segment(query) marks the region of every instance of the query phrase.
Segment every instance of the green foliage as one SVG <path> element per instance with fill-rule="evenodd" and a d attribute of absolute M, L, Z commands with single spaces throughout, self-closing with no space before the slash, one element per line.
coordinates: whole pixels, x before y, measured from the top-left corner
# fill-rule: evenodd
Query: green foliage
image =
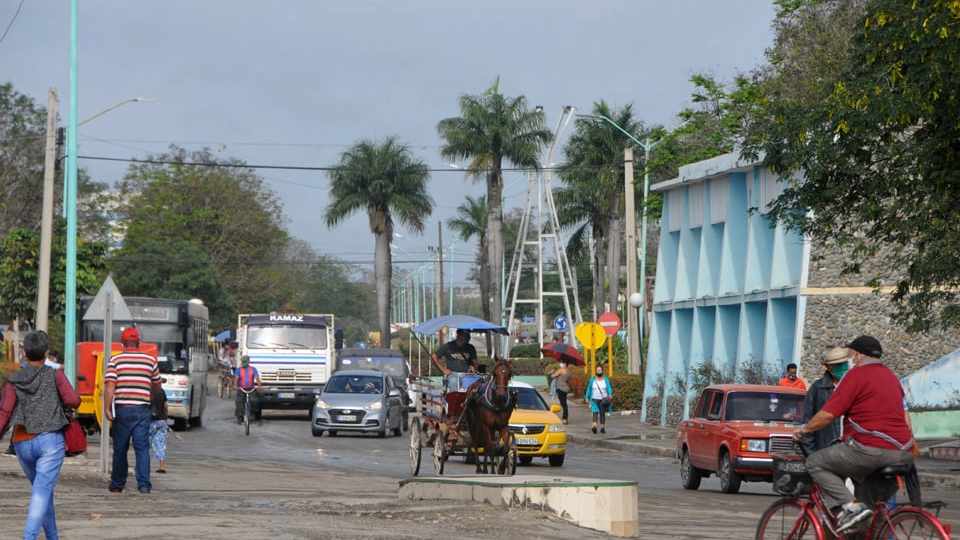
<path fill-rule="evenodd" d="M 540 358 L 541 354 L 539 344 L 525 344 L 521 345 L 518 345 L 512 348 L 509 353 L 509 358 Z"/>
<path fill-rule="evenodd" d="M 769 365 L 766 369 L 761 362 L 751 357 L 750 359 L 742 362 L 737 369 L 719 367 L 710 362 L 704 362 L 691 367 L 691 382 L 690 387 L 693 392 L 699 394 L 708 386 L 716 384 L 745 384 L 776 385 L 780 378 L 780 373 L 775 370 L 771 370 Z"/>
<path fill-rule="evenodd" d="M 643 402 L 643 380 L 641 376 L 637 375 L 615 374 L 609 377 L 614 393 L 614 397 L 613 402 L 615 410 L 641 410 Z"/>
<path fill-rule="evenodd" d="M 960 277 L 960 189 L 960 154 L 955 146 L 960 134 L 960 42 L 956 36 L 958 13 L 948 1 L 910 2 L 874 0 L 858 13 L 855 24 L 844 21 L 838 34 L 853 37 L 838 47 L 837 63 L 816 73 L 823 82 L 802 95 L 787 94 L 770 104 L 767 122 L 757 128 L 745 152 L 748 156 L 765 155 L 765 163 L 790 183 L 774 204 L 771 217 L 819 241 L 838 245 L 846 256 L 845 272 L 863 275 L 872 286 L 893 285 L 894 320 L 911 332 L 960 327 L 960 292 L 956 285 Z M 794 170 L 806 173 L 801 181 L 793 178 Z M 884 260 L 876 263 L 882 248 Z M 811 1 L 811 9 L 823 6 Z"/>
<path fill-rule="evenodd" d="M 707 387 L 714 384 L 725 384 L 734 383 L 736 379 L 735 375 L 732 370 L 718 367 L 710 362 L 704 362 L 691 367 L 691 388 L 695 393 L 699 394 Z"/>
<path fill-rule="evenodd" d="M 118 289 L 126 296 L 137 296 L 186 300 L 197 298 L 203 300 L 210 313 L 210 324 L 212 328 L 231 328 L 235 323 L 236 304 L 226 291 L 215 268 L 209 263 L 207 255 L 199 248 L 187 242 L 147 242 L 134 246 L 124 246 L 111 261 Z"/>

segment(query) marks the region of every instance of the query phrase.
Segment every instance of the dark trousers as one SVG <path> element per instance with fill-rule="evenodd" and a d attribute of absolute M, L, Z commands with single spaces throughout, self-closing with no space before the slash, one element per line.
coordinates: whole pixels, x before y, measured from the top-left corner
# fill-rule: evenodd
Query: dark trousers
<path fill-rule="evenodd" d="M 128 462 L 127 455 L 131 440 L 135 451 L 135 474 L 138 490 L 149 490 L 153 487 L 150 478 L 149 431 L 151 415 L 149 406 L 117 406 L 114 420 L 112 426 L 112 432 L 114 447 L 111 476 L 109 487 L 113 489 L 125 487 L 128 471 Z"/>
<path fill-rule="evenodd" d="M 251 420 L 259 420 L 261 415 L 260 406 L 260 391 L 255 390 L 249 394 L 251 405 Z M 239 419 L 243 418 L 246 395 L 243 391 L 238 390 L 236 393 L 235 404 L 235 416 Z"/>
<path fill-rule="evenodd" d="M 568 393 L 558 389 L 557 392 L 558 399 L 562 409 L 562 415 L 561 420 L 568 420 L 567 394 Z"/>

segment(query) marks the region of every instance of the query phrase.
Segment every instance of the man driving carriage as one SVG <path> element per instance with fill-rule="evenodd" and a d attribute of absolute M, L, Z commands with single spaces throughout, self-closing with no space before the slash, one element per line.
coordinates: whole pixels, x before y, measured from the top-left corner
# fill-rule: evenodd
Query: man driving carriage
<path fill-rule="evenodd" d="M 457 329 L 455 340 L 442 344 L 431 356 L 431 360 L 445 377 L 445 387 L 448 392 L 454 392 L 461 391 L 458 373 L 465 373 L 478 368 L 479 364 L 476 348 L 470 344 L 470 334 L 469 330 Z M 445 366 L 440 364 L 440 358 L 445 359 Z"/>

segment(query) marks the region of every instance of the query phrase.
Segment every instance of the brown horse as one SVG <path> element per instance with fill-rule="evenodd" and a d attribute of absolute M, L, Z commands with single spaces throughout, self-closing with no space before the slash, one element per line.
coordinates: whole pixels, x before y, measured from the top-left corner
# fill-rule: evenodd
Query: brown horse
<path fill-rule="evenodd" d="M 512 362 L 499 359 L 495 364 L 490 379 L 474 383 L 468 390 L 465 402 L 464 412 L 467 416 L 469 433 L 472 447 L 477 456 L 477 474 L 487 474 L 487 464 L 491 465 L 489 473 L 505 472 L 507 464 L 506 456 L 510 439 L 508 427 L 510 417 L 516 405 L 517 392 L 509 390 L 509 382 L 512 375 Z M 503 457 L 496 468 L 497 456 Z M 478 449 L 482 447 L 484 451 L 482 459 Z"/>

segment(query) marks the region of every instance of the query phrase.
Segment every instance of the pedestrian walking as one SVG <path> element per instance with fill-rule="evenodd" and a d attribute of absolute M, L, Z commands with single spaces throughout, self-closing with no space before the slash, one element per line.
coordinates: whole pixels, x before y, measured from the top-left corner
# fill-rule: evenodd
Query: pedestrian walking
<path fill-rule="evenodd" d="M 69 423 L 64 412 L 64 407 L 76 408 L 80 403 L 80 397 L 70 384 L 62 370 L 54 370 L 44 365 L 50 342 L 44 332 L 32 331 L 23 338 L 27 365 L 9 375 L 0 404 L 0 436 L 13 424 L 12 438 L 20 465 L 32 486 L 23 539 L 36 540 L 42 527 L 47 540 L 59 539 L 55 515 L 54 491 L 65 456 L 66 446 L 62 430 Z"/>
<path fill-rule="evenodd" d="M 109 492 L 122 493 L 126 483 L 128 472 L 127 453 L 132 440 L 136 458 L 135 476 L 139 493 L 150 493 L 152 486 L 150 479 L 149 428 L 151 420 L 151 387 L 162 384 L 157 361 L 154 357 L 139 351 L 140 333 L 133 327 L 127 327 L 121 334 L 122 352 L 110 359 L 104 379 L 104 395 L 107 420 L 112 421 L 112 433 L 114 448 Z"/>
<path fill-rule="evenodd" d="M 605 433 L 605 419 L 607 411 L 612 412 L 612 404 L 613 392 L 609 379 L 604 376 L 604 371 L 603 366 L 597 365 L 595 375 L 588 381 L 585 399 L 590 404 L 592 413 L 592 432 L 596 434 L 599 422 L 599 430 L 601 434 Z"/>
<path fill-rule="evenodd" d="M 563 424 L 568 424 L 568 412 L 567 397 L 570 391 L 569 383 L 570 373 L 568 366 L 567 356 L 563 354 L 559 363 L 559 367 L 551 374 L 552 381 L 556 386 L 556 394 L 562 409 L 561 414 L 561 419 Z"/>
<path fill-rule="evenodd" d="M 165 463 L 165 455 L 167 443 L 167 435 L 168 427 L 167 423 L 168 413 L 167 401 L 165 392 L 163 387 L 153 386 L 151 393 L 151 421 L 149 433 L 150 443 L 154 457 L 159 463 L 157 473 L 162 474 L 166 474 Z"/>

